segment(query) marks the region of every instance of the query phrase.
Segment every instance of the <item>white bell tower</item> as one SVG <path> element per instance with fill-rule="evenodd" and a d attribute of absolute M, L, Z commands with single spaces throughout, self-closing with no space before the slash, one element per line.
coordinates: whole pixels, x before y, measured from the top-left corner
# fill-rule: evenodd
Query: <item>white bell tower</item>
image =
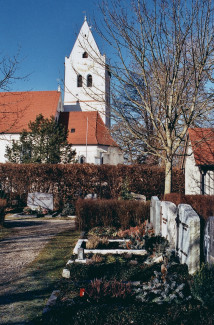
<path fill-rule="evenodd" d="M 101 54 L 95 41 L 85 16 L 85 19 L 73 48 L 69 57 L 65 57 L 65 73 L 64 96 L 64 112 L 73 111 L 98 111 L 107 127 L 110 127 L 110 107 L 109 103 L 110 99 L 110 74 L 106 62 L 106 56 Z"/>

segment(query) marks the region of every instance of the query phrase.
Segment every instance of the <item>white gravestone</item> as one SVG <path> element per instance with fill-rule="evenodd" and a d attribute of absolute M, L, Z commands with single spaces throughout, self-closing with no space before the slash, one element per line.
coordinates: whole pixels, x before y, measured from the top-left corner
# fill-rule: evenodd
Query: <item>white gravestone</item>
<path fill-rule="evenodd" d="M 47 193 L 43 193 L 36 192 L 32 193 L 28 193 L 27 203 L 28 207 L 29 207 L 33 210 L 37 209 L 39 207 L 45 208 L 51 210 L 53 210 L 53 194 Z"/>
<path fill-rule="evenodd" d="M 153 225 L 153 228 L 155 232 L 155 235 L 159 235 L 161 232 L 160 216 L 160 212 L 161 202 L 156 195 L 151 198 L 150 209 L 150 221 Z"/>
<path fill-rule="evenodd" d="M 176 249 L 176 219 L 177 213 L 176 215 L 177 210 L 176 206 L 174 203 L 166 201 L 162 201 L 161 204 L 161 235 L 166 238 L 169 242 L 170 248 L 174 250 Z"/>
<path fill-rule="evenodd" d="M 210 217 L 209 217 L 207 221 L 205 226 L 204 237 L 204 252 L 205 262 L 210 264 L 214 264 L 214 216 Z"/>
<path fill-rule="evenodd" d="M 180 258 L 180 261 L 183 265 L 185 262 L 188 266 L 189 273 L 192 274 L 200 267 L 200 219 L 196 212 L 192 208 L 190 205 L 184 204 L 178 204 L 179 217 L 179 221 L 178 242 L 178 254 Z"/>

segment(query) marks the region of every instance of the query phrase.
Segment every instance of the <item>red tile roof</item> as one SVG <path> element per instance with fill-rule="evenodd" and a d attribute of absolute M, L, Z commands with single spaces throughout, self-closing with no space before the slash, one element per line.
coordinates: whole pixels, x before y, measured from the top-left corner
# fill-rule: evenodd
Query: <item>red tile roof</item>
<path fill-rule="evenodd" d="M 59 121 L 69 130 L 68 138 L 68 142 L 74 145 L 86 145 L 86 141 L 87 119 L 88 121 L 87 145 L 105 145 L 117 147 L 117 143 L 113 140 L 108 129 L 105 125 L 103 121 L 98 112 L 94 111 L 88 112 L 66 112 L 60 113 Z"/>
<path fill-rule="evenodd" d="M 214 165 L 214 128 L 192 128 L 194 129 L 189 129 L 188 134 L 189 132 L 189 139 L 190 139 L 193 150 L 194 156 L 196 163 L 196 165 L 205 166 L 210 166 Z"/>
<path fill-rule="evenodd" d="M 57 91 L 31 91 L 27 92 L 0 92 L 0 133 L 20 133 L 24 129 L 28 130 L 28 123 L 35 120 L 37 115 L 42 114 L 46 118 L 50 118 L 51 115 L 55 116 L 61 94 Z"/>

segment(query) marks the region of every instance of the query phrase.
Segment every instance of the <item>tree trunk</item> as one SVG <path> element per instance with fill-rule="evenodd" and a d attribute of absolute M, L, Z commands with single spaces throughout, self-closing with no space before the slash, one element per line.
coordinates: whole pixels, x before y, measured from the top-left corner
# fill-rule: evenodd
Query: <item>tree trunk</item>
<path fill-rule="evenodd" d="M 165 170 L 165 189 L 164 194 L 166 194 L 171 193 L 172 187 L 172 162 L 170 161 L 166 161 Z"/>

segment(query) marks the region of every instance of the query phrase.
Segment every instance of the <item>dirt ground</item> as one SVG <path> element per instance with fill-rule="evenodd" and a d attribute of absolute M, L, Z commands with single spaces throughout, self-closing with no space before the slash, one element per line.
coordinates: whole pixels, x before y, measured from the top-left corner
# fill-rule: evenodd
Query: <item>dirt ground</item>
<path fill-rule="evenodd" d="M 51 219 L 47 220 L 43 219 L 26 219 L 17 217 L 17 219 L 6 220 L 7 227 L 12 228 L 12 233 L 0 242 L 0 324 L 6 324 L 1 317 L 1 309 L 4 315 L 6 311 L 10 312 L 13 308 L 13 305 L 10 301 L 10 296 L 16 289 L 16 285 L 23 276 L 25 267 L 35 259 L 40 251 L 47 243 L 50 239 L 58 233 L 70 229 L 74 229 L 75 227 L 74 221 L 66 220 L 55 220 Z M 13 322 L 12 322 L 9 324 L 18 324 Z"/>

